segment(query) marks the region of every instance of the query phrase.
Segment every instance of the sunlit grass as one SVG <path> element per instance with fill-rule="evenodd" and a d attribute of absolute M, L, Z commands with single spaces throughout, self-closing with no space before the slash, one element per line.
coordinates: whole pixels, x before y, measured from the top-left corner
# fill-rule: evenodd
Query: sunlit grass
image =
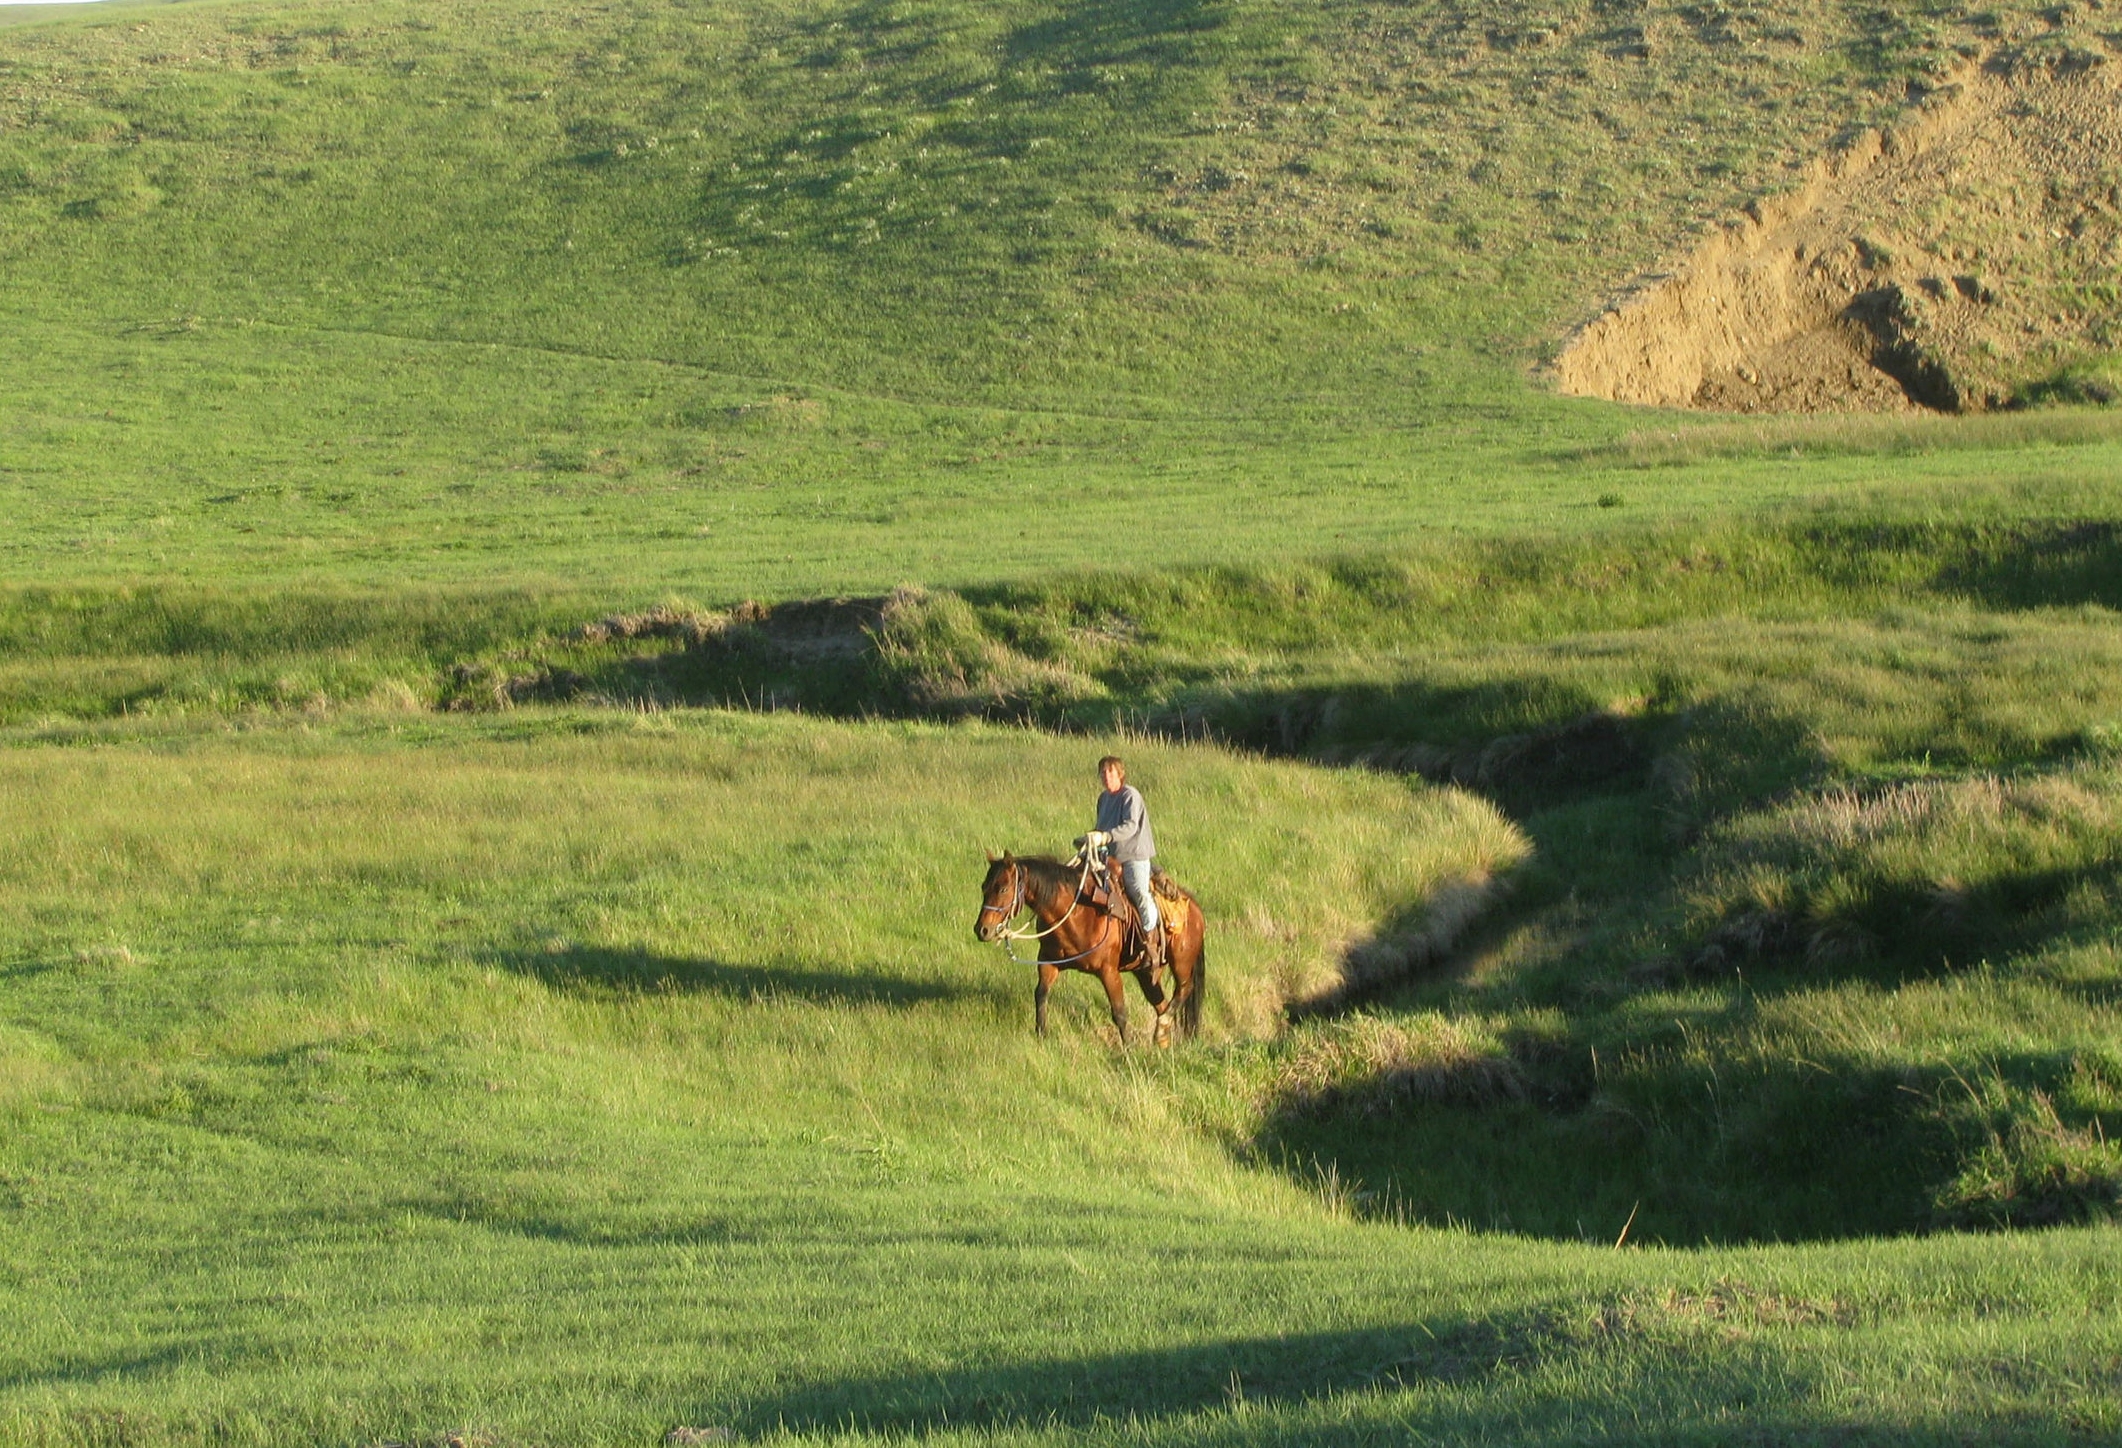
<path fill-rule="evenodd" d="M 1639 468 L 1683 468 L 1718 459 L 1802 460 L 1830 456 L 1895 458 L 1957 452 L 2010 452 L 2110 444 L 2122 437 L 2122 416 L 2101 406 L 2062 409 L 1992 412 L 1959 417 L 1932 415 L 1849 415 L 1797 416 L 1702 422 L 1674 419 L 1656 426 L 1635 428 L 1615 441 L 1586 449 L 1576 456 L 1586 464 L 1613 463 Z"/>
<path fill-rule="evenodd" d="M 1198 4 L 269 3 L 100 9 L 0 35 L 0 1322 L 0 1439 L 50 1445 L 655 1443 L 681 1424 L 745 1437 L 1114 1443 L 2106 1440 L 2122 1430 L 2113 1227 L 1994 1232 L 2111 1217 L 2122 1084 L 2115 1037 L 2116 424 L 2092 406 L 1954 420 L 1678 421 L 1552 395 L 1533 366 L 1609 289 L 2011 26 L 2080 26 L 2072 13 L 1896 14 L 1825 0 L 1761 8 Z M 1212 917 L 1207 1039 L 1171 1054 L 1115 1048 L 1096 987 L 1065 980 L 1053 1037 L 1030 1039 L 1030 974 L 970 939 L 982 847 L 1066 852 L 1106 748 L 1130 757 L 1172 867 Z M 803 654 L 732 610 L 906 585 L 878 631 Z M 685 636 L 589 637 L 581 625 L 652 605 L 739 625 Z M 2052 401 L 2095 401 L 2111 367 L 2057 376 Z M 973 712 L 1068 729 L 868 718 Z"/>
<path fill-rule="evenodd" d="M 89 1443 L 122 1423 L 130 1441 L 651 1441 L 673 1425 L 931 1432 L 1039 1441 L 1064 1427 L 1124 1441 L 1329 1440 L 1388 1421 L 1469 1442 L 1501 1413 L 1557 1436 L 1654 1401 L 1704 1424 L 1765 1393 L 1794 1425 L 1862 1414 L 1898 1435 L 2065 1410 L 2102 1423 L 2116 1410 L 2082 1373 L 2113 1349 L 2105 1234 L 1790 1251 L 1634 1254 L 1378 1226 L 1229 1156 L 1217 1111 L 1246 1110 L 1263 1048 L 1242 1042 L 1119 1054 L 1101 1037 L 1095 992 L 1065 990 L 1057 1036 L 1030 1039 L 1027 978 L 969 938 L 980 834 L 1028 846 L 1079 827 L 1087 760 L 1108 745 L 991 728 L 528 711 L 482 722 L 345 715 L 321 726 L 80 728 L 15 739 L 0 760 L 6 1016 L 0 1035 L 0 1303 L 15 1326 L 0 1347 L 0 1424 L 22 1442 Z M 1212 1020 L 1291 950 L 1320 956 L 1443 873 L 1498 865 L 1515 836 L 1494 814 L 1386 779 L 1135 740 L 1120 742 L 1165 814 L 1169 861 L 1210 903 Z M 2004 1349 L 2034 1355 L 2007 1385 L 1969 1379 L 1947 1412 L 1906 1388 L 1908 1363 L 1956 1374 Z M 2067 1343 L 2037 1331 L 2059 1313 L 2075 1324 Z"/>

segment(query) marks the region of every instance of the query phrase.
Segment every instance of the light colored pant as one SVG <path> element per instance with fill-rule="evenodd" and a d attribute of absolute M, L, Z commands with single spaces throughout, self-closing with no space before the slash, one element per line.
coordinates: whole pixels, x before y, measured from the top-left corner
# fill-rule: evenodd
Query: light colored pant
<path fill-rule="evenodd" d="M 1160 923 L 1161 918 L 1150 887 L 1152 864 L 1146 861 L 1123 861 L 1121 867 L 1123 889 L 1136 907 L 1145 931 L 1155 930 Z"/>

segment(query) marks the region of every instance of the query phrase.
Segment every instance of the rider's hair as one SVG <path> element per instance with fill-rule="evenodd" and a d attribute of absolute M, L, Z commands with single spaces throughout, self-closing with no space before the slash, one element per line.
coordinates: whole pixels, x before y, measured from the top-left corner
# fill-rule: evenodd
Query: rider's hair
<path fill-rule="evenodd" d="M 1109 768 L 1116 771 L 1124 784 L 1126 776 L 1126 769 L 1123 761 L 1118 756 L 1108 755 L 1099 760 L 1099 770 L 1101 774 Z"/>

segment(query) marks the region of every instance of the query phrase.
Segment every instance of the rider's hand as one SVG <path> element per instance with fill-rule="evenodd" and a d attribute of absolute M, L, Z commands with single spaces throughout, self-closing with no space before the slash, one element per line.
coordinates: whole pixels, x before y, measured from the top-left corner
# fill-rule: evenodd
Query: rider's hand
<path fill-rule="evenodd" d="M 1095 830 L 1086 834 L 1080 843 L 1082 847 L 1094 850 L 1103 849 L 1109 842 L 1109 836 L 1104 832 Z"/>

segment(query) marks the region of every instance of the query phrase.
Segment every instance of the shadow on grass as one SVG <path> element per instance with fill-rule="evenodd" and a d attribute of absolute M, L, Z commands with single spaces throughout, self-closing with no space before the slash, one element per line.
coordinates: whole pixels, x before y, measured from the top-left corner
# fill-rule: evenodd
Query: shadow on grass
<path fill-rule="evenodd" d="M 1558 1420 L 1580 1422 L 1589 1395 L 1696 1407 L 1739 1403 L 1768 1389 L 1803 1392 L 1804 1372 L 1784 1353 L 1756 1342 L 1735 1346 L 1727 1333 L 1695 1354 L 1673 1351 L 1672 1327 L 1626 1299 L 1559 1309 L 1536 1308 L 1487 1318 L 1449 1318 L 1370 1329 L 1233 1339 L 1033 1361 L 931 1368 L 809 1385 L 748 1406 L 734 1425 L 749 1434 L 855 1432 L 898 1438 L 950 1430 L 1082 1429 L 1193 1418 L 1188 1441 L 1212 1441 L 1219 1426 L 1248 1441 L 1314 1442 L 1405 1441 L 1426 1429 L 1448 1433 L 1493 1425 L 1493 1404 L 1469 1394 L 1398 1398 L 1400 1388 L 1474 1388 L 1503 1379 Z M 1624 1381 L 1604 1371 L 1586 1375 L 1572 1366 L 1595 1358 L 1607 1364 L 1633 1347 L 1643 1354 Z M 1387 1404 L 1371 1394 L 1394 1394 L 1389 1418 L 1369 1416 L 1365 1408 Z M 1545 1378 L 1555 1382 L 1550 1392 L 1524 1390 Z M 1666 1338 L 1662 1352 L 1648 1351 L 1653 1335 Z"/>
<path fill-rule="evenodd" d="M 127 1379 L 150 1378 L 161 1374 L 186 1361 L 196 1361 L 200 1354 L 196 1344 L 187 1344 L 145 1352 L 122 1353 L 94 1359 L 68 1359 L 62 1365 L 41 1369 L 28 1369 L 0 1375 L 0 1392 L 37 1387 L 95 1387 Z"/>
<path fill-rule="evenodd" d="M 1503 1014 L 1501 1055 L 1428 1046 L 1377 1048 L 1390 1034 L 1305 1036 L 1304 1052 L 1371 1052 L 1366 1065 L 1337 1067 L 1324 1089 L 1309 1065 L 1273 1085 L 1249 1156 L 1370 1216 L 1610 1243 L 1628 1223 L 1634 1241 L 1741 1243 L 1899 1235 L 1983 1224 L 1952 1205 L 1972 1164 L 2003 1152 L 2015 1159 L 2049 1141 L 2086 1158 L 2086 1181 L 2029 1170 L 1995 1205 L 1999 1220 L 2028 1226 L 2098 1216 L 2113 1172 L 2093 1159 L 2115 1123 L 2063 1105 L 2078 1053 L 1955 1046 L 1946 1055 L 1911 1044 L 1868 1053 L 1792 1041 L 1790 998 L 1854 1012 L 1913 983 L 2046 977 L 2049 961 L 2112 939 L 2122 866 L 2096 838 L 2074 864 L 2004 867 L 1965 882 L 1919 873 L 1923 860 L 1799 855 L 1780 862 L 1789 886 L 1772 909 L 1734 887 L 1730 914 L 1711 927 L 1682 928 L 1670 896 L 1677 850 L 1656 838 L 1664 802 L 1624 790 L 1551 804 L 1523 819 L 1536 856 L 1489 931 L 1492 946 L 1517 923 L 1558 936 L 1492 988 L 1445 970 L 1350 994 L 1324 1015 L 1385 997 L 1406 1010 Z M 2122 987 L 2100 977 L 2057 982 L 2058 995 L 2104 1007 Z M 1775 739 L 1758 737 L 1733 750 L 1742 776 Z M 1707 790 L 1731 808 L 1749 795 L 1742 777 Z M 1835 1031 L 1864 1034 L 1857 1016 Z M 1879 1024 L 1888 1043 L 1905 1024 Z"/>
<path fill-rule="evenodd" d="M 1631 1043 L 1639 1059 L 1602 1079 L 1588 1044 L 1573 1042 L 1557 1051 L 1565 1060 L 1515 1078 L 1522 1095 L 1492 1101 L 1433 1099 L 1449 1082 L 1425 1081 L 1431 1098 L 1393 1100 L 1393 1082 L 1325 1107 L 1287 1097 L 1272 1111 L 1251 1144 L 1258 1157 L 1315 1186 L 1329 1184 L 1365 1216 L 1597 1243 L 1628 1240 L 1684 1246 L 1905 1235 L 1933 1227 L 1936 1194 L 1953 1177 L 1963 1143 L 1947 1119 L 1923 1107 L 1948 1085 L 1941 1070 L 1919 1077 L 1851 1062 L 1756 1065 L 1673 1060 L 1655 1043 Z"/>
<path fill-rule="evenodd" d="M 974 995 L 974 989 L 937 981 L 913 980 L 881 972 L 865 973 L 772 965 L 739 965 L 706 958 L 661 955 L 651 952 L 572 946 L 560 951 L 528 950 L 497 953 L 488 963 L 538 979 L 557 989 L 587 996 L 612 997 L 654 994 L 709 994 L 744 1000 L 794 997 L 814 1002 L 907 1006 Z"/>
<path fill-rule="evenodd" d="M 1177 66 L 1192 60 L 1188 38 L 1214 32 L 1229 19 L 1224 8 L 1204 0 L 1091 0 L 1014 30 L 1003 45 L 1012 64 L 1030 62 L 1077 67 L 1130 62 Z"/>
<path fill-rule="evenodd" d="M 2110 1218 L 2121 1196 L 2105 1147 L 2118 1117 L 2069 1089 L 2088 1061 L 2071 1046 L 1944 1055 L 1915 1049 L 1878 1055 L 1789 1042 L 1787 1011 L 1765 1035 L 1756 1030 L 1763 1002 L 1853 979 L 1907 978 L 1881 962 L 1846 958 L 1772 978 L 1767 971 L 1676 995 L 1622 997 L 1618 1010 L 1580 1009 L 1504 1029 L 1501 1055 L 1423 1055 L 1377 1062 L 1322 1088 L 1299 1073 L 1277 1087 L 1246 1154 L 1372 1218 L 1586 1241 L 1738 1244 L 1903 1235 L 1983 1225 L 2043 1225 Z M 2088 1177 L 2029 1171 L 1989 1206 L 1954 1206 L 1970 1165 L 2008 1149 L 2013 1160 L 2045 1141 L 2082 1158 Z"/>
<path fill-rule="evenodd" d="M 1961 593 L 1984 605 L 2002 610 L 2093 605 L 2122 609 L 2122 525 L 2105 519 L 2025 525 L 2008 530 L 2001 538 L 1984 540 L 1985 546 L 1968 549 L 1965 557 L 1942 568 L 1935 582 L 1940 591 Z"/>
<path fill-rule="evenodd" d="M 1992 961 L 2022 958 L 2055 946 L 2104 940 L 2113 925 L 2112 901 L 2122 897 L 2122 860 L 2101 859 L 2077 865 L 2007 872 L 1972 884 L 1845 871 L 1832 881 L 1832 899 L 1812 900 L 1800 889 L 1786 908 L 1740 910 L 1721 923 L 1699 949 L 1640 974 L 1647 983 L 1676 985 L 1742 975 L 1753 994 L 1765 997 L 1860 979 L 1887 988 L 1915 981 L 1946 978 Z"/>

